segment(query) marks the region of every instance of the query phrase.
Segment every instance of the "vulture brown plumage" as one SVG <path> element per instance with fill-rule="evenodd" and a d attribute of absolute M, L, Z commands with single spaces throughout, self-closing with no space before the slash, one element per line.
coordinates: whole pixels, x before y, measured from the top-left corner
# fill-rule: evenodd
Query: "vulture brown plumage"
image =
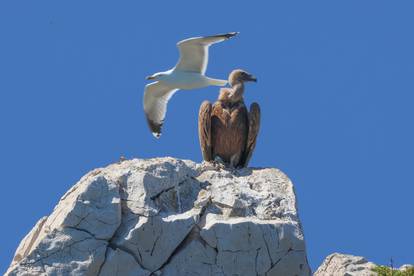
<path fill-rule="evenodd" d="M 230 88 L 222 88 L 217 101 L 212 105 L 209 101 L 204 101 L 200 107 L 199 116 L 199 137 L 202 154 L 205 161 L 213 161 L 218 159 L 225 163 L 225 165 L 233 168 L 246 167 L 251 157 L 256 144 L 256 141 L 260 126 L 260 106 L 256 103 L 251 104 L 249 112 L 246 107 L 243 99 L 244 87 L 244 82 L 257 80 L 254 76 L 242 70 L 238 69 L 231 72 L 229 79 Z"/>

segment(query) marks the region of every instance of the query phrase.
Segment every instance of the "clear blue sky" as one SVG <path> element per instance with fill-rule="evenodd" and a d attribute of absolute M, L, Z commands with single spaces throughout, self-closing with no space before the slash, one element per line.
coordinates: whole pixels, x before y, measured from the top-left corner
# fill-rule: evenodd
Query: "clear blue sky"
<path fill-rule="evenodd" d="M 243 68 L 256 75 L 260 82 L 248 86 L 245 98 L 248 104 L 256 100 L 262 107 L 262 127 L 251 166 L 279 167 L 290 176 L 296 187 L 300 215 L 304 228 L 310 264 L 314 270 L 328 254 L 336 251 L 364 256 L 377 263 L 388 264 L 391 256 L 397 265 L 414 262 L 413 168 L 414 160 L 414 34 L 414 4 L 410 1 L 207 1 L 202 4 L 198 1 L 65 1 L 10 1 L 0 1 L 0 160 L 2 191 L 0 203 L 0 272 L 6 269 L 18 244 L 39 218 L 50 213 L 61 196 L 86 172 L 118 160 L 120 156 L 144 158 L 166 156 L 201 161 L 197 132 L 197 115 L 200 103 L 205 99 L 216 100 L 218 88 L 208 88 L 176 94 L 170 102 L 163 137 L 159 140 L 154 139 L 147 128 L 141 104 L 146 75 L 175 66 L 178 55 L 176 41 L 193 36 L 235 31 L 242 33 L 234 39 L 212 47 L 207 72 L 212 77 L 225 78 L 233 68 Z"/>

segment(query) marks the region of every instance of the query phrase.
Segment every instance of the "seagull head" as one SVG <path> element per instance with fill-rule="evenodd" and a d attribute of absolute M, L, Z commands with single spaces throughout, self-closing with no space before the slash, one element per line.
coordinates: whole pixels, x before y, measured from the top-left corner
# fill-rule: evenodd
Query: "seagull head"
<path fill-rule="evenodd" d="M 156 73 L 152 75 L 146 77 L 147 80 L 160 80 L 160 78 L 166 75 L 168 75 L 164 72 L 160 72 Z"/>
<path fill-rule="evenodd" d="M 240 69 L 237 69 L 232 71 L 229 77 L 229 83 L 232 87 L 234 84 L 252 81 L 253 82 L 257 82 L 257 78 L 253 75 L 245 71 Z"/>

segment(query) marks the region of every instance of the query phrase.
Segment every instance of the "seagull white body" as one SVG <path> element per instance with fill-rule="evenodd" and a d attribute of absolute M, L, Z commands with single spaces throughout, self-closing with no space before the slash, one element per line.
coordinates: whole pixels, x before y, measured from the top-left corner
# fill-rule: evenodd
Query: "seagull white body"
<path fill-rule="evenodd" d="M 161 75 L 157 80 L 163 83 L 163 84 L 172 88 L 179 89 L 188 90 L 201 88 L 209 86 L 222 86 L 227 84 L 227 80 L 223 80 L 213 79 L 199 73 L 193 72 L 189 72 L 178 70 L 172 69 L 174 70 L 168 71 L 162 73 L 166 75 Z"/>
<path fill-rule="evenodd" d="M 180 51 L 180 58 L 176 66 L 172 69 L 164 72 L 160 72 L 146 78 L 157 81 L 146 85 L 144 95 L 144 109 L 149 127 L 156 138 L 160 138 L 161 130 L 167 109 L 168 101 L 175 92 L 180 89 L 185 90 L 189 90 L 201 88 L 209 86 L 223 86 L 227 84 L 227 80 L 223 80 L 210 78 L 204 75 L 208 64 L 208 49 L 210 45 L 231 38 L 238 33 L 230 33 L 226 34 L 212 36 L 191 38 L 178 42 L 177 45 Z"/>

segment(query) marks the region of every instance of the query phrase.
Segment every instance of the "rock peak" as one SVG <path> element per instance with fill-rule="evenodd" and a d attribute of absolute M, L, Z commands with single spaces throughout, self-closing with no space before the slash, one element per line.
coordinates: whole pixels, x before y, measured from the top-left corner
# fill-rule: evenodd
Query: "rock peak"
<path fill-rule="evenodd" d="M 95 169 L 84 176 L 62 197 L 52 213 L 47 217 L 42 218 L 21 242 L 6 275 L 192 275 L 310 275 L 302 228 L 299 220 L 294 189 L 290 179 L 278 169 L 270 168 L 244 169 L 232 171 L 218 168 L 206 163 L 201 164 L 167 157 L 163 158 L 124 160 L 101 169 Z"/>

